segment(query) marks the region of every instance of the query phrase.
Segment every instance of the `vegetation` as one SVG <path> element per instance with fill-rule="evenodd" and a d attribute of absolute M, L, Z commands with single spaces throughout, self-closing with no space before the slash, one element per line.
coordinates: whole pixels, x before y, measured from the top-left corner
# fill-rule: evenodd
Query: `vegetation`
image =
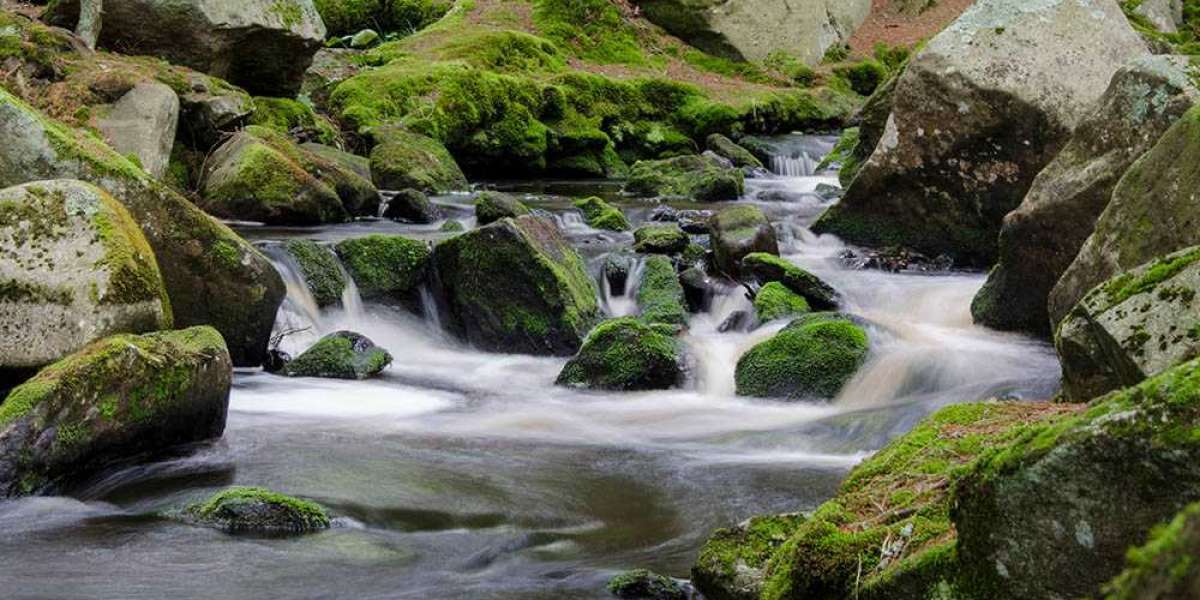
<path fill-rule="evenodd" d="M 865 361 L 868 351 L 868 339 L 866 333 L 854 323 L 835 315 L 819 314 L 806 319 L 797 320 L 775 336 L 757 345 L 739 359 L 735 375 L 738 395 L 795 399 L 833 399 Z"/>

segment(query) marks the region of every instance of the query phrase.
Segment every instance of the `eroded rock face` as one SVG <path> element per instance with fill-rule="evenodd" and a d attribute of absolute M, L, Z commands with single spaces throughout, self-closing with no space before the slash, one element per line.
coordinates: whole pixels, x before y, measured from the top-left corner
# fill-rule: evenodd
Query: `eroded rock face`
<path fill-rule="evenodd" d="M 1047 305 L 1051 290 L 1080 250 L 1107 204 L 1120 178 L 1139 157 L 1152 147 L 1172 124 L 1200 99 L 1200 93 L 1186 72 L 1190 65 L 1186 57 L 1150 56 L 1139 57 L 1118 71 L 1095 109 L 1085 119 L 1063 151 L 1038 175 L 1021 205 L 1005 217 L 999 239 L 999 261 L 971 307 L 976 322 L 997 329 L 1048 335 L 1057 322 L 1052 323 Z"/>
<path fill-rule="evenodd" d="M 825 213 L 815 226 L 820 233 L 835 233 L 851 242 L 873 246 L 902 245 L 931 255 L 950 254 L 963 264 L 985 265 L 994 261 L 1001 219 L 1023 199 L 1035 176 L 1058 153 L 1095 102 L 1104 92 L 1117 68 L 1148 51 L 1113 0 L 979 0 L 912 60 L 894 90 L 892 115 L 871 158 L 864 164 L 840 203 Z"/>
<path fill-rule="evenodd" d="M 1092 290 L 1068 315 L 1057 332 L 1055 342 L 1062 362 L 1064 391 L 1073 401 L 1086 401 L 1113 390 L 1138 383 L 1200 354 L 1200 247 L 1194 247 L 1161 258 L 1114 278 Z"/>
<path fill-rule="evenodd" d="M 153 252 L 126 208 L 101 189 L 81 181 L 58 180 L 32 183 L 0 190 L 0 368 L 29 368 L 49 364 L 99 338 L 118 333 L 141 333 L 171 326 L 170 306 Z"/>
<path fill-rule="evenodd" d="M 180 100 L 170 87 L 156 82 L 145 82 L 135 86 L 110 107 L 102 111 L 104 115 L 97 120 L 97 127 L 113 149 L 125 156 L 136 156 L 145 171 L 157 178 L 162 178 L 166 171 L 175 139 L 180 110 Z"/>
<path fill-rule="evenodd" d="M 304 73 L 311 63 L 313 54 L 323 45 L 326 29 L 311 0 L 122 0 L 105 4 L 99 45 L 127 53 L 152 55 L 214 75 L 260 95 L 289 96 L 299 91 Z M 51 21 L 72 28 L 79 15 L 79 0 L 64 0 L 51 7 Z"/>
<path fill-rule="evenodd" d="M 1082 297 L 1095 286 L 1119 273 L 1181 249 L 1200 244 L 1200 196 L 1194 192 L 1200 185 L 1200 172 L 1195 167 L 1200 157 L 1200 108 L 1192 108 L 1167 131 L 1153 148 L 1138 160 L 1119 181 L 1107 207 L 1096 222 L 1095 230 L 1050 293 L 1049 310 L 1052 322 L 1059 323 Z"/>
<path fill-rule="evenodd" d="M 58 491 L 114 462 L 164 450 L 177 445 L 221 436 L 225 426 L 232 372 L 229 354 L 219 332 L 209 327 L 195 327 L 190 329 L 141 335 L 118 335 L 96 342 L 40 371 L 34 378 L 14 389 L 0 406 L 0 498 Z"/>
<path fill-rule="evenodd" d="M 796 54 L 799 59 L 809 64 L 817 64 L 829 47 L 846 42 L 871 11 L 871 0 L 801 0 L 797 2 L 748 1 L 738 2 L 720 2 L 716 0 L 636 0 L 648 19 L 691 44 L 709 53 L 737 60 L 763 61 L 774 51 L 780 50 Z"/>

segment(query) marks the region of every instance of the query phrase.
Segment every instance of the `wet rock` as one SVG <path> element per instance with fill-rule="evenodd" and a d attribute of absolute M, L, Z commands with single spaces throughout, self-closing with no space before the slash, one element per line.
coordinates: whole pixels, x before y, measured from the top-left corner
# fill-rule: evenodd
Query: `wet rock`
<path fill-rule="evenodd" d="M 329 528 L 332 523 L 325 509 L 317 503 L 284 495 L 261 488 L 247 487 L 232 487 L 216 494 L 205 501 L 188 506 L 184 512 L 184 517 L 195 523 L 220 529 L 231 533 L 298 534 L 308 533 Z"/>
<path fill-rule="evenodd" d="M 680 342 L 675 338 L 676 329 L 670 326 L 648 324 L 634 318 L 621 318 L 603 322 L 588 334 L 579 353 L 566 364 L 556 380 L 558 385 L 617 391 L 665 390 L 678 386 L 684 378 Z"/>
<path fill-rule="evenodd" d="M 193 72 L 187 74 L 187 89 L 179 94 L 181 111 L 178 127 L 197 148 L 209 149 L 218 144 L 226 133 L 235 131 L 247 120 L 254 110 L 253 98 L 243 90 L 230 86 L 221 80 Z"/>
<path fill-rule="evenodd" d="M 111 106 L 97 109 L 100 114 L 95 119 L 96 127 L 113 149 L 125 156 L 136 156 L 141 167 L 149 174 L 160 179 L 165 175 L 176 133 L 180 110 L 180 100 L 170 87 L 156 82 L 144 82 L 135 86 Z"/>
<path fill-rule="evenodd" d="M 552 221 L 532 216 L 524 216 L 516 219 L 507 218 L 449 239 L 436 245 L 434 263 L 448 306 L 449 326 L 455 334 L 484 350 L 560 356 L 575 354 L 599 315 L 595 286 L 581 258 L 565 239 Z"/>
<path fill-rule="evenodd" d="M 624 600 L 685 600 L 689 597 L 683 586 L 671 578 L 642 569 L 638 569 L 623 573 L 611 579 L 607 585 L 608 591 L 613 595 Z"/>
<path fill-rule="evenodd" d="M 702 269 L 697 267 L 688 267 L 678 276 L 683 289 L 688 310 L 693 313 L 705 312 L 709 309 L 713 294 L 712 283 Z"/>
<path fill-rule="evenodd" d="M 605 259 L 603 267 L 603 275 L 605 278 L 613 296 L 623 296 L 625 292 L 628 282 L 630 273 L 634 265 L 634 257 L 627 254 L 614 253 L 608 255 Z"/>
<path fill-rule="evenodd" d="M 620 209 L 597 197 L 590 197 L 573 202 L 574 206 L 582 212 L 586 223 L 593 228 L 614 231 L 626 231 L 630 228 L 630 224 Z"/>
<path fill-rule="evenodd" d="M 1065 148 L 1037 177 L 1021 205 L 1005 217 L 999 239 L 999 261 L 971 306 L 975 322 L 995 329 L 1021 331 L 1046 337 L 1069 307 L 1058 309 L 1059 317 L 1052 325 L 1048 305 L 1050 292 L 1080 250 L 1098 218 L 1108 204 L 1120 178 L 1139 157 L 1152 147 L 1167 129 L 1200 98 L 1200 93 L 1187 75 L 1188 61 L 1184 57 L 1144 56 L 1121 68 L 1093 111 L 1083 121 Z"/>
<path fill-rule="evenodd" d="M 689 155 L 662 160 L 640 161 L 632 166 L 625 190 L 629 193 L 640 196 L 656 196 L 681 197 L 701 202 L 714 202 L 738 199 L 744 192 L 744 177 L 740 169 L 721 166 L 719 162 L 709 157 Z"/>
<path fill-rule="evenodd" d="M 749 311 L 740 310 L 732 312 L 719 326 L 717 330 L 721 333 L 747 331 L 753 322 L 753 316 Z"/>
<path fill-rule="evenodd" d="M 681 230 L 675 223 L 665 225 L 643 225 L 634 232 L 634 250 L 639 253 L 650 254 L 676 254 L 684 251 L 690 242 L 688 235 Z"/>
<path fill-rule="evenodd" d="M 753 253 L 742 258 L 742 266 L 745 273 L 754 277 L 759 283 L 764 285 L 774 282 L 778 282 L 802 297 L 816 310 L 827 310 L 836 308 L 840 301 L 840 294 L 824 281 L 800 267 L 776 255 L 767 253 Z"/>
<path fill-rule="evenodd" d="M 425 243 L 400 236 L 375 234 L 358 238 L 347 239 L 335 245 L 336 252 L 364 299 L 405 303 L 425 280 L 431 260 L 431 252 Z"/>
<path fill-rule="evenodd" d="M 706 146 L 708 150 L 730 161 L 732 165 L 739 168 L 762 169 L 763 165 L 750 151 L 740 146 L 722 134 L 711 134 L 706 140 Z"/>
<path fill-rule="evenodd" d="M 796 293 L 781 283 L 773 281 L 762 286 L 755 296 L 753 303 L 758 320 L 763 323 L 787 317 L 793 317 L 810 312 L 811 308 L 805 298 Z"/>
<path fill-rule="evenodd" d="M 702 548 L 696 562 L 691 571 L 693 585 L 710 600 L 759 600 L 765 579 L 768 562 L 784 543 L 796 532 L 805 521 L 805 516 L 798 514 L 783 514 L 754 517 L 734 527 L 715 530 Z"/>
<path fill-rule="evenodd" d="M 954 266 L 954 260 L 947 255 L 941 255 L 935 258 L 931 258 L 907 248 L 899 247 L 891 247 L 882 249 L 865 251 L 861 254 L 849 249 L 842 251 L 839 255 L 840 262 L 847 268 L 857 270 L 870 269 L 896 273 L 903 272 L 946 272 L 952 270 Z"/>
<path fill-rule="evenodd" d="M 286 367 L 294 358 L 288 353 L 277 349 L 270 349 L 263 364 L 263 371 L 267 373 L 282 373 Z"/>
<path fill-rule="evenodd" d="M 798 319 L 773 337 L 757 345 L 739 359 L 735 376 L 738 395 L 790 399 L 829 399 L 835 397 L 865 361 L 869 347 L 867 335 L 860 327 L 845 317 L 831 313 L 815 313 Z"/>
<path fill-rule="evenodd" d="M 282 154 L 335 193 L 348 213 L 354 216 L 377 216 L 382 199 L 380 193 L 369 178 L 361 177 L 359 168 L 347 154 L 326 149 L 321 152 L 314 152 L 292 142 L 285 134 L 261 126 L 250 126 L 243 131 Z"/>
<path fill-rule="evenodd" d="M 232 372 L 229 354 L 219 332 L 207 326 L 138 336 L 123 334 L 103 339 L 41 370 L 35 377 L 14 389 L 0 406 L 0 497 L 61 492 L 65 487 L 119 461 L 165 450 L 174 446 L 218 437 L 224 431 Z"/>
<path fill-rule="evenodd" d="M 444 218 L 444 214 L 442 210 L 431 202 L 425 194 L 417 190 L 411 189 L 398 191 L 388 202 L 383 215 L 387 219 L 420 224 L 429 224 Z"/>
<path fill-rule="evenodd" d="M 775 231 L 759 207 L 747 205 L 741 205 L 724 209 L 710 219 L 709 226 L 714 256 L 715 267 L 723 275 L 735 279 L 741 276 L 741 263 L 743 258 L 753 253 L 766 253 L 778 256 L 779 249 Z"/>
<path fill-rule="evenodd" d="M 337 258 L 330 249 L 312 240 L 293 239 L 284 244 L 285 251 L 299 264 L 301 274 L 319 307 L 336 306 L 340 304 L 347 282 Z"/>
<path fill-rule="evenodd" d="M 662 256 L 651 256 L 646 259 L 643 268 L 641 281 L 637 293 L 637 301 L 643 322 L 681 327 L 687 324 L 687 316 L 685 294 L 674 265 L 669 258 Z"/>
<path fill-rule="evenodd" d="M 0 190 L 0 292 L 0 368 L 39 367 L 55 361 L 100 338 L 119 333 L 138 333 L 171 327 L 169 302 L 155 257 L 136 222 L 123 205 L 97 187 L 74 179 L 36 182 Z"/>
<path fill-rule="evenodd" d="M 485 191 L 477 196 L 474 203 L 474 208 L 478 226 L 482 226 L 490 224 L 505 218 L 515 218 L 531 214 L 530 209 L 523 203 L 511 195 L 499 192 Z"/>
<path fill-rule="evenodd" d="M 377 142 L 370 154 L 370 164 L 373 180 L 376 186 L 386 190 L 415 189 L 427 193 L 441 193 L 469 189 L 466 177 L 447 149 L 434 139 L 394 127 L 382 127 L 372 130 L 371 137 Z"/>
<path fill-rule="evenodd" d="M 984 265 L 994 263 L 1001 220 L 1021 202 L 1035 177 L 1064 146 L 1122 64 L 1148 51 L 1113 0 L 1097 0 L 1085 3 L 1055 0 L 1031 6 L 1023 0 L 983 0 L 975 2 L 957 21 L 938 34 L 909 63 L 894 92 L 892 114 L 880 143 L 855 177 L 841 202 L 828 210 L 814 226 L 817 233 L 834 233 L 851 243 L 872 246 L 903 245 L 931 255 L 950 254 L 961 264 Z M 1061 69 L 1063 57 L 1069 57 L 1071 69 Z"/>
<path fill-rule="evenodd" d="M 284 374 L 293 377 L 314 377 L 348 379 L 366 379 L 377 375 L 392 362 L 392 356 L 386 351 L 378 347 L 369 339 L 357 333 L 346 331 L 339 331 L 324 337 L 285 366 Z"/>

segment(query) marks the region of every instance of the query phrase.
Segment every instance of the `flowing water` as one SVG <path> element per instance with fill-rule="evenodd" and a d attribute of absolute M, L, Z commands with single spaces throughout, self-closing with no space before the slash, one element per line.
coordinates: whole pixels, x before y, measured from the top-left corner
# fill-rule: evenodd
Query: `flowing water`
<path fill-rule="evenodd" d="M 362 302 L 351 287 L 338 307 L 320 311 L 284 253 L 263 243 L 288 282 L 288 296 L 276 328 L 305 330 L 285 338 L 284 349 L 297 353 L 320 335 L 345 328 L 361 332 L 394 354 L 395 362 L 376 380 L 357 382 L 286 378 L 248 371 L 237 373 L 226 436 L 174 459 L 113 471 L 65 497 L 24 499 L 0 504 L 0 596 L 34 598 L 424 598 L 518 599 L 607 598 L 602 584 L 618 570 L 642 566 L 683 578 L 708 533 L 759 513 L 810 510 L 832 495 L 848 468 L 941 405 L 998 396 L 1045 398 L 1054 392 L 1060 372 L 1052 350 L 1042 343 L 972 327 L 967 305 L 984 278 L 977 274 L 916 275 L 844 270 L 837 256 L 846 248 L 835 238 L 814 236 L 807 227 L 828 202 L 814 192 L 837 177 L 811 171 L 833 138 L 804 136 L 781 141 L 785 148 L 820 148 L 803 157 L 788 153 L 776 177 L 748 180 L 747 201 L 756 202 L 778 223 L 785 257 L 817 273 L 844 293 L 848 311 L 868 319 L 873 351 L 867 365 L 832 404 L 788 403 L 735 397 L 733 369 L 740 354 L 784 325 L 720 333 L 720 326 L 731 313 L 750 308 L 740 287 L 722 288 L 708 312 L 694 315 L 684 340 L 692 363 L 689 384 L 679 391 L 623 394 L 578 392 L 552 385 L 565 359 L 481 353 L 443 335 L 428 291 L 417 314 Z M 293 539 L 237 537 L 172 521 L 165 514 L 231 484 L 262 486 L 318 500 L 338 515 L 330 531 Z M 558 200 L 538 204 L 557 212 L 560 224 L 597 272 L 607 253 L 631 238 L 589 229 Z M 266 241 L 301 235 L 329 241 L 380 230 L 434 239 L 437 227 L 371 222 L 315 230 L 258 230 L 251 234 Z M 625 291 L 602 284 L 602 304 L 613 314 L 633 314 L 638 267 L 635 262 Z M 469 199 L 457 195 L 436 200 L 470 225 Z M 636 221 L 650 212 L 643 204 L 629 203 L 627 213 Z"/>

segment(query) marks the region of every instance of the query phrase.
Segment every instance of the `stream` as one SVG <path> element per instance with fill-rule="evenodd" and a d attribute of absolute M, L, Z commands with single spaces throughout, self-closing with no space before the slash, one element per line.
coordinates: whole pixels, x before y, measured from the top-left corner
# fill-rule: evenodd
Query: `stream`
<path fill-rule="evenodd" d="M 747 179 L 747 201 L 758 203 L 778 226 L 784 256 L 823 278 L 845 295 L 845 311 L 867 319 L 873 348 L 867 364 L 832 404 L 812 404 L 736 398 L 733 369 L 740 354 L 787 324 L 771 323 L 752 331 L 718 331 L 729 314 L 751 308 L 740 287 L 719 288 L 708 312 L 693 315 L 684 339 L 692 365 L 688 385 L 674 392 L 620 393 L 581 392 L 552 385 L 566 359 L 490 354 L 471 349 L 442 333 L 428 297 L 419 312 L 364 303 L 351 286 L 338 309 L 319 311 L 294 268 L 272 244 L 296 235 L 330 242 L 378 231 L 439 240 L 438 227 L 368 221 L 316 229 L 251 229 L 243 231 L 275 260 L 290 288 L 276 327 L 311 329 L 286 338 L 283 348 L 296 354 L 323 334 L 342 329 L 360 331 L 396 358 L 380 378 L 363 382 L 286 378 L 249 370 L 236 374 L 225 436 L 175 458 L 118 470 L 85 484 L 70 497 L 31 498 L 0 503 L 0 595 L 9 598 L 309 598 L 518 599 L 609 598 L 603 584 L 618 571 L 642 566 L 683 579 L 710 532 L 761 513 L 811 510 L 833 494 L 851 466 L 943 405 L 992 397 L 1047 398 L 1057 390 L 1060 369 L 1051 346 L 1019 336 L 973 327 L 968 304 L 985 279 L 981 273 L 899 274 L 845 268 L 838 256 L 848 248 L 835 238 L 814 236 L 807 228 L 828 203 L 814 192 L 819 184 L 837 185 L 836 173 L 812 173 L 836 138 L 794 135 L 778 140 L 773 176 Z M 162 516 L 229 484 L 261 486 L 320 501 L 337 517 L 332 530 L 296 538 L 236 537 Z M 588 229 L 564 197 L 599 193 L 621 204 L 635 225 L 649 217 L 651 206 L 621 197 L 612 183 L 497 184 L 503 190 L 554 195 L 530 204 L 551 211 L 595 272 L 609 252 L 632 236 Z M 468 195 L 435 197 L 453 217 L 473 226 Z M 610 314 L 629 314 L 637 307 L 605 283 L 600 300 Z"/>

